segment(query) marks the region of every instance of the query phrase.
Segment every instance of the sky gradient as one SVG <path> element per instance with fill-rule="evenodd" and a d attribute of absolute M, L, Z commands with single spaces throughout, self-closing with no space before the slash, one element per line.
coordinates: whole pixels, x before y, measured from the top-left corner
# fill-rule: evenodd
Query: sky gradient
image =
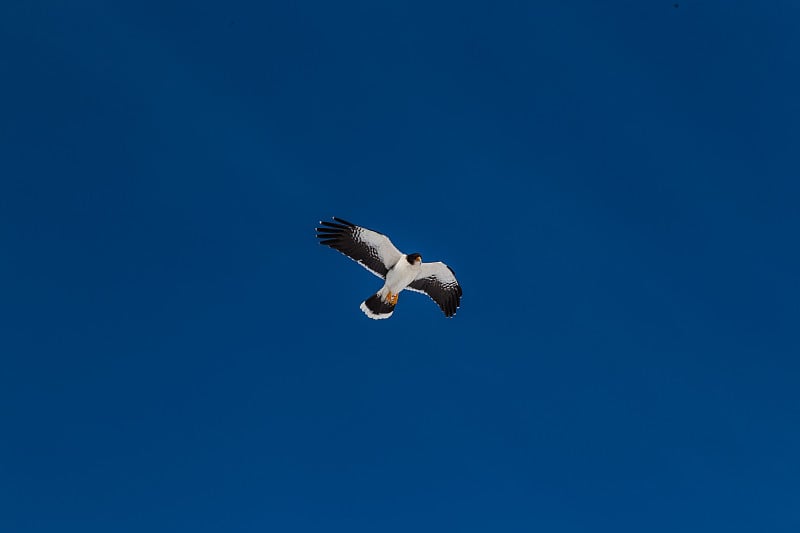
<path fill-rule="evenodd" d="M 796 532 L 800 526 L 800 252 L 800 160 L 800 7 L 797 2 L 684 1 L 466 2 L 4 2 L 0 8 L 0 162 L 0 530 L 11 532 L 406 532 L 410 531 L 509 532 Z M 314 226 L 334 215 L 386 233 L 401 250 L 450 264 L 464 288 L 462 307 L 450 321 L 423 295 L 403 293 L 392 319 L 372 322 L 357 307 L 380 286 L 379 280 L 315 239 Z"/>

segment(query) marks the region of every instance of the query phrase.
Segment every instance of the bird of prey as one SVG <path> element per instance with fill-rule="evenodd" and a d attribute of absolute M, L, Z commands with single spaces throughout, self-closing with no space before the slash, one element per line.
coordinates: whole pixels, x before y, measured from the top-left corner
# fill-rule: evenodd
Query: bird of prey
<path fill-rule="evenodd" d="M 423 263 L 420 253 L 403 254 L 391 242 L 388 237 L 380 233 L 351 223 L 333 216 L 334 222 L 321 221 L 316 230 L 320 243 L 339 251 L 354 260 L 377 276 L 385 280 L 383 287 L 375 294 L 366 299 L 359 308 L 371 319 L 385 319 L 391 316 L 397 303 L 399 293 L 405 289 L 426 294 L 435 301 L 447 317 L 454 316 L 460 304 L 462 290 L 451 268 L 441 262 Z"/>

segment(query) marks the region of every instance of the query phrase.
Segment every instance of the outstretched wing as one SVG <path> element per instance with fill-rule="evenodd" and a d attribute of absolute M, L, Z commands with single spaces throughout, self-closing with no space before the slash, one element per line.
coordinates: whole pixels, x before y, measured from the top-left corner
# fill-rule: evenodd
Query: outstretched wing
<path fill-rule="evenodd" d="M 442 262 L 422 263 L 418 277 L 406 288 L 426 294 L 435 301 L 447 317 L 454 316 L 460 304 L 460 299 L 462 295 L 462 289 L 458 282 L 452 269 Z"/>
<path fill-rule="evenodd" d="M 402 256 L 401 252 L 393 245 L 387 236 L 372 230 L 358 226 L 337 217 L 333 217 L 334 222 L 321 221 L 316 231 L 321 244 L 329 246 L 356 261 L 379 277 L 384 279 L 389 269 L 393 267 Z"/>

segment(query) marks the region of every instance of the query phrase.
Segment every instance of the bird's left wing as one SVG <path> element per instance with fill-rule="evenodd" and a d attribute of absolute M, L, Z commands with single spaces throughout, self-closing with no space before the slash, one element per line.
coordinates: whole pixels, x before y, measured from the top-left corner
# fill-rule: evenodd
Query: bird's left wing
<path fill-rule="evenodd" d="M 337 217 L 333 217 L 334 222 L 320 221 L 321 227 L 316 228 L 317 234 L 321 244 L 329 246 L 339 251 L 357 262 L 379 277 L 384 278 L 388 272 L 397 262 L 402 257 L 402 253 L 393 245 L 387 236 L 372 230 L 358 226 Z"/>
<path fill-rule="evenodd" d="M 462 295 L 462 289 L 456 278 L 452 269 L 442 262 L 423 263 L 416 278 L 407 288 L 414 291 L 426 294 L 435 301 L 447 317 L 454 316 L 460 304 L 460 299 Z"/>

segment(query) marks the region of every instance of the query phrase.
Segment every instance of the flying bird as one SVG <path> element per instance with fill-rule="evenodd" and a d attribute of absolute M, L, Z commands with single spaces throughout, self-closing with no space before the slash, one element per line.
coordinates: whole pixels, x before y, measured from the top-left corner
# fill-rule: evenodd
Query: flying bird
<path fill-rule="evenodd" d="M 386 235 L 351 223 L 333 216 L 334 222 L 321 221 L 316 230 L 320 243 L 339 251 L 357 262 L 371 272 L 386 281 L 382 288 L 363 302 L 359 308 L 369 317 L 376 320 L 389 318 L 393 313 L 398 300 L 399 293 L 405 289 L 426 294 L 438 305 L 447 317 L 454 316 L 460 304 L 462 289 L 458 282 L 452 269 L 441 262 L 423 263 L 420 253 L 404 254 L 395 247 Z"/>

